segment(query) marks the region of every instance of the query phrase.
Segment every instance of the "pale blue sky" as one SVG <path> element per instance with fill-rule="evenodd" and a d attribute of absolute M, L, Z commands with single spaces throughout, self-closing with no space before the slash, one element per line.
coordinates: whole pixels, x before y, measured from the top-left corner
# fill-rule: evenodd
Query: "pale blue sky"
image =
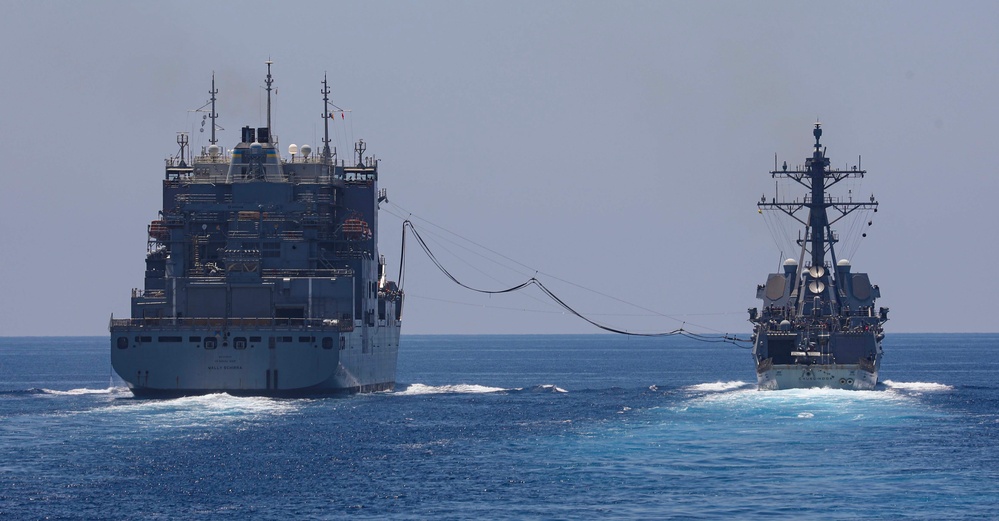
<path fill-rule="evenodd" d="M 264 60 L 275 61 L 274 129 L 283 144 L 319 144 L 322 74 L 328 72 L 337 105 L 352 110 L 337 135 L 364 139 L 381 162 L 381 181 L 392 203 L 381 213 L 381 246 L 394 276 L 398 268 L 400 216 L 412 213 L 530 267 L 517 274 L 437 238 L 438 254 L 464 281 L 486 287 L 512 285 L 540 270 L 540 278 L 568 302 L 611 326 L 646 331 L 675 329 L 684 320 L 693 331 L 749 334 L 745 309 L 759 305 L 754 290 L 778 264 L 781 252 L 754 204 L 774 187 L 768 173 L 775 153 L 796 165 L 810 153 L 812 124 L 819 118 L 833 165 L 853 165 L 860 154 L 869 175 L 855 193 L 877 196 L 882 206 L 853 260 L 854 270 L 869 272 L 892 311 L 888 331 L 995 331 L 998 242 L 992 224 L 999 181 L 993 155 L 999 73 L 999 4 L 992 2 L 273 2 L 6 2 L 0 24 L 0 131 L 6 151 L 0 186 L 0 335 L 105 335 L 109 314 L 128 315 L 130 288 L 142 286 L 147 225 L 159 209 L 163 159 L 176 152 L 176 131 L 191 131 L 194 146 L 206 144 L 195 109 L 205 103 L 213 70 L 218 80 L 223 146 L 235 145 L 241 125 L 262 125 Z M 407 263 L 404 333 L 541 333 L 600 332 L 579 320 L 562 314 L 538 293 L 485 297 L 455 287 L 413 247 Z"/>

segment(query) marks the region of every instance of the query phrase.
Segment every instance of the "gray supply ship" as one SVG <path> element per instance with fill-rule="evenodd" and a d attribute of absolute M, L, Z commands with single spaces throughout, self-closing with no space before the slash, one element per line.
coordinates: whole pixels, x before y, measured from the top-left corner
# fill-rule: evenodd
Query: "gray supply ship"
<path fill-rule="evenodd" d="M 869 201 L 859 202 L 832 196 L 826 192 L 833 185 L 848 178 L 861 178 L 867 173 L 858 166 L 845 170 L 832 169 L 820 141 L 822 131 L 818 122 L 813 132 L 815 139 L 814 152 L 802 168 L 789 170 L 786 163 L 770 172 L 773 178 L 794 181 L 808 189 L 801 200 L 781 201 L 776 196 L 768 203 L 765 197 L 758 203 L 759 210 L 777 210 L 789 215 L 804 226 L 804 233 L 799 235 L 800 257 L 784 261 L 782 273 L 770 273 L 765 284 L 757 287 L 757 298 L 764 300 L 762 309 L 749 309 L 750 321 L 754 323 L 753 351 L 759 389 L 824 388 L 869 390 L 876 387 L 882 354 L 883 324 L 887 320 L 888 308 L 875 309 L 875 300 L 881 296 L 878 286 L 871 284 L 868 274 L 852 272 L 850 261 L 836 258 L 835 245 L 840 240 L 831 225 L 857 210 L 876 210 L 878 204 L 872 195 Z"/>
<path fill-rule="evenodd" d="M 267 62 L 267 127 L 242 127 L 241 141 L 227 152 L 216 140 L 215 81 L 210 92 L 211 144 L 192 158 L 186 133 L 177 135 L 181 153 L 167 161 L 163 186 L 163 206 L 159 217 L 149 225 L 144 288 L 132 290 L 130 319 L 110 319 L 112 367 L 136 396 L 173 396 L 220 392 L 255 395 L 289 395 L 388 390 L 394 387 L 401 322 L 402 293 L 395 283 L 386 280 L 384 258 L 378 254 L 377 206 L 387 198 L 378 187 L 378 160 L 364 156 L 365 142 L 358 141 L 351 161 L 338 160 L 329 138 L 330 101 L 328 83 L 323 78 L 324 147 L 315 155 L 309 146 L 288 145 L 289 159 L 281 158 L 276 137 L 271 128 L 271 62 Z"/>

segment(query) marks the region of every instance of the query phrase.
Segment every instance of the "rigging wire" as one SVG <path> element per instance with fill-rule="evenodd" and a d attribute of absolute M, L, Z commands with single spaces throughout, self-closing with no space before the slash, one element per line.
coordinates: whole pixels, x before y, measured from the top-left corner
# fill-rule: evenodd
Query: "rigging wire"
<path fill-rule="evenodd" d="M 542 275 L 569 285 L 647 312 L 657 316 L 676 321 L 684 325 L 691 325 L 720 334 L 726 333 L 700 324 L 696 324 L 675 316 L 665 314 L 660 312 L 578 284 L 531 267 L 474 241 L 423 218 L 417 216 L 395 203 L 388 202 L 407 214 L 409 218 L 404 218 L 392 212 L 388 212 L 404 221 L 410 219 L 417 219 L 444 232 L 476 246 L 525 269 L 527 272 L 519 272 L 515 269 L 497 262 L 467 248 L 463 248 L 492 262 L 528 277 Z"/>
<path fill-rule="evenodd" d="M 507 288 L 497 289 L 487 289 L 474 287 L 461 281 L 448 271 L 440 261 L 415 227 L 411 220 L 407 219 L 403 223 L 403 258 L 405 254 L 405 233 L 408 229 L 431 261 L 446 277 L 456 284 L 471 291 L 490 295 L 516 292 L 533 285 L 537 287 L 547 296 L 566 311 L 597 328 L 612 333 L 631 336 L 652 337 L 659 337 L 680 335 L 703 342 L 716 343 L 729 343 L 739 346 L 738 342 L 748 343 L 750 341 L 725 334 L 721 337 L 694 333 L 680 327 L 671 331 L 648 333 L 633 332 L 615 328 L 596 321 L 581 313 L 564 301 L 535 276 L 521 283 Z M 400 276 L 400 289 L 403 279 L 403 273 L 401 269 Z"/>
<path fill-rule="evenodd" d="M 534 270 L 527 272 L 503 264 L 457 241 L 448 238 L 442 235 L 425 230 L 424 233 L 432 236 L 479 257 L 484 260 L 523 276 L 528 276 L 538 272 Z M 472 269 L 497 282 L 502 283 L 500 280 L 483 271 L 445 247 L 441 245 L 444 250 L 468 266 Z M 525 296 L 541 304 L 545 304 L 548 302 L 533 295 L 525 294 Z M 388 209 L 383 209 L 388 213 L 400 219 L 405 222 L 406 218 Z M 466 239 L 464 241 L 475 243 Z"/>

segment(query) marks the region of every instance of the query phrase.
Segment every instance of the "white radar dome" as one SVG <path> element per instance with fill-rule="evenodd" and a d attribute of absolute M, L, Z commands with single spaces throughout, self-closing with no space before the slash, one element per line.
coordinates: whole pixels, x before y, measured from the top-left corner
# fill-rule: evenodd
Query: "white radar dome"
<path fill-rule="evenodd" d="M 845 259 L 842 259 L 837 262 L 837 266 L 850 266 L 851 264 L 849 260 Z"/>
<path fill-rule="evenodd" d="M 209 156 L 214 157 L 212 158 L 217 157 L 220 155 L 221 151 L 221 147 L 215 144 L 213 144 L 208 147 L 208 152 Z"/>
<path fill-rule="evenodd" d="M 312 149 L 311 145 L 305 144 L 301 146 L 300 150 L 302 155 L 307 158 L 311 153 Z"/>
<path fill-rule="evenodd" d="M 797 261 L 793 258 L 789 258 L 784 261 L 783 265 L 786 266 L 795 266 L 797 265 Z"/>
<path fill-rule="evenodd" d="M 294 155 L 298 154 L 299 148 L 296 144 L 290 144 L 288 147 L 288 152 L 290 155 Z"/>

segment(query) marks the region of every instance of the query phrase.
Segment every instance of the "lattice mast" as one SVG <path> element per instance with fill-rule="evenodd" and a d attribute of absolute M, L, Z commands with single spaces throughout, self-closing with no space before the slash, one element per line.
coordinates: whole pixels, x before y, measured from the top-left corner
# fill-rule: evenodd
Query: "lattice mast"
<path fill-rule="evenodd" d="M 796 241 L 802 248 L 802 262 L 806 250 L 811 254 L 811 266 L 824 266 L 827 246 L 834 263 L 836 259 L 833 245 L 839 240 L 831 226 L 857 209 L 877 209 L 878 203 L 872 194 L 869 202 L 842 201 L 827 194 L 827 190 L 844 179 L 853 178 L 863 178 L 866 173 L 859 165 L 847 170 L 830 169 L 830 163 L 820 142 L 822 131 L 820 123 L 816 123 L 813 132 L 815 139 L 814 149 L 812 157 L 806 159 L 805 168 L 796 170 L 788 170 L 786 160 L 780 170 L 776 168 L 770 172 L 773 178 L 791 179 L 808 189 L 808 193 L 803 202 L 797 201 L 777 201 L 775 196 L 771 202 L 766 202 L 765 196 L 757 205 L 760 210 L 780 210 L 805 226 L 805 234 Z M 798 215 L 803 208 L 808 210 L 808 217 L 803 219 Z M 831 209 L 836 212 L 831 221 L 829 214 Z"/>

